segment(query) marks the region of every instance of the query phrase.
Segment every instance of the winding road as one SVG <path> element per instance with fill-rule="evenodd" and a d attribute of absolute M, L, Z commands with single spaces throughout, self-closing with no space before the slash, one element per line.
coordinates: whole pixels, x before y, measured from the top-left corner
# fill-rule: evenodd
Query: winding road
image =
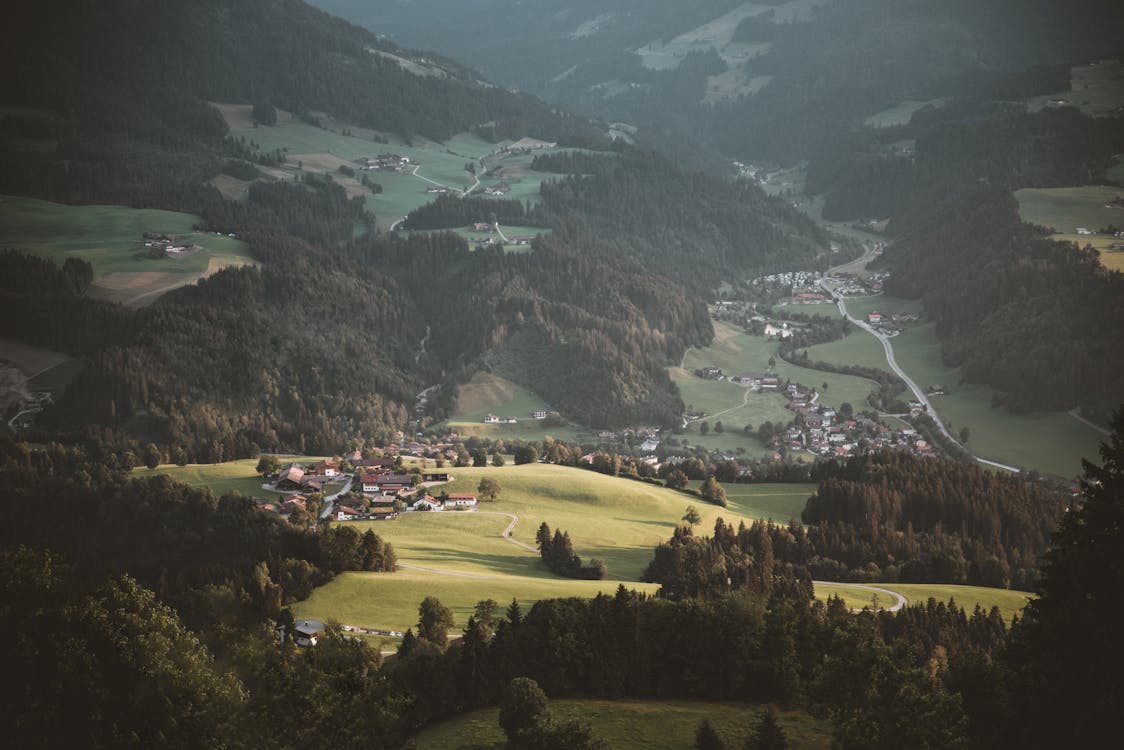
<path fill-rule="evenodd" d="M 832 275 L 842 268 L 855 262 L 851 261 L 846 264 L 829 269 L 819 281 L 819 286 L 834 299 L 841 314 L 849 321 L 878 339 L 883 346 L 887 362 L 896 375 L 909 387 L 918 402 L 922 404 L 944 436 L 953 443 L 967 450 L 951 433 L 943 423 L 938 413 L 920 387 L 897 363 L 894 355 L 890 337 L 877 331 L 865 321 L 854 317 L 847 310 L 844 296 L 837 292 L 833 283 L 839 280 Z M 971 454 L 977 462 L 1016 473 L 1020 472 L 1019 468 L 990 460 L 977 455 Z M 873 250 L 868 250 L 866 255 L 873 255 Z"/>

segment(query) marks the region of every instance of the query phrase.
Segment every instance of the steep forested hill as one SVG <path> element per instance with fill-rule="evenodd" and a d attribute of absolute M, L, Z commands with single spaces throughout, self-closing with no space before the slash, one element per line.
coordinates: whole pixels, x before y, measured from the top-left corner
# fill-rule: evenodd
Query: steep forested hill
<path fill-rule="evenodd" d="M 751 186 L 692 172 L 655 154 L 608 146 L 604 126 L 558 112 L 538 100 L 483 83 L 470 70 L 442 59 L 410 53 L 294 0 L 175 2 L 148 5 L 115 0 L 96 5 L 48 3 L 16 8 L 0 57 L 14 84 L 0 103 L 0 192 L 57 200 L 171 208 L 200 215 L 203 229 L 238 234 L 259 266 L 216 273 L 199 285 L 167 294 L 151 307 L 133 310 L 93 301 L 50 268 L 13 253 L 0 258 L 10 282 L 0 289 L 3 335 L 77 355 L 87 366 L 66 397 L 41 417 L 38 426 L 53 430 L 91 429 L 105 441 L 152 440 L 187 459 L 212 460 L 287 448 L 330 452 L 355 439 L 386 437 L 405 425 L 418 390 L 472 374 L 492 350 L 502 351 L 523 380 L 571 418 L 600 426 L 675 420 L 683 406 L 663 366 L 712 336 L 704 299 L 725 276 L 807 264 L 827 243 L 817 229 L 787 206 Z M 529 136 L 586 146 L 596 169 L 560 163 L 541 165 L 556 180 L 543 190 L 539 222 L 555 231 L 524 257 L 471 251 L 459 236 L 380 236 L 364 204 L 327 175 L 307 173 L 231 138 L 214 102 L 252 104 L 255 118 L 266 125 L 280 108 L 312 123 L 324 117 L 385 139 L 442 139 L 470 129 L 489 139 Z M 227 200 L 207 181 L 231 169 L 254 180 L 241 201 Z M 425 356 L 418 349 L 430 329 Z"/>

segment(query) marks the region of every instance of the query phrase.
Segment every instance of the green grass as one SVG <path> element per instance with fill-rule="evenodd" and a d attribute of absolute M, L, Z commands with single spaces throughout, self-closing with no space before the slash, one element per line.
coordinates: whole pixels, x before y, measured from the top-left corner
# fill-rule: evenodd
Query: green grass
<path fill-rule="evenodd" d="M 757 725 L 763 712 L 763 707 L 732 703 L 675 701 L 583 700 L 551 700 L 548 706 L 558 720 L 583 719 L 591 724 L 595 735 L 616 750 L 645 750 L 659 748 L 683 749 L 693 747 L 695 732 L 702 720 L 709 720 L 727 747 L 741 747 L 748 735 Z M 453 750 L 463 747 L 503 747 L 504 737 L 498 723 L 498 708 L 473 711 L 425 729 L 415 737 L 418 750 Z M 777 717 L 787 736 L 790 749 L 826 749 L 831 745 L 830 724 L 799 711 L 780 711 Z"/>
<path fill-rule="evenodd" d="M 1106 178 L 1110 181 L 1118 185 L 1124 185 L 1124 158 L 1117 156 L 1113 165 L 1106 172 Z"/>
<path fill-rule="evenodd" d="M 60 263 L 72 256 L 88 261 L 94 269 L 95 280 L 91 293 L 123 302 L 145 291 L 195 282 L 202 274 L 227 266 L 252 263 L 244 243 L 229 237 L 195 231 L 194 226 L 202 220 L 194 215 L 170 211 L 102 205 L 72 206 L 28 198 L 4 196 L 0 201 L 0 246 L 15 248 Z M 189 243 L 200 245 L 205 250 L 185 257 L 152 259 L 137 256 L 145 252 L 142 235 L 147 231 L 176 235 Z M 112 274 L 151 274 L 160 278 L 132 278 L 133 283 L 123 283 L 123 277 L 109 278 Z"/>
<path fill-rule="evenodd" d="M 1016 191 L 1014 195 L 1019 204 L 1020 217 L 1025 221 L 1050 228 L 1060 233 L 1072 234 L 1077 227 L 1084 227 L 1095 231 L 1110 224 L 1124 225 L 1124 209 L 1104 206 L 1112 199 L 1122 195 L 1122 189 L 1115 186 L 1085 186 L 1061 188 L 1029 188 Z"/>
<path fill-rule="evenodd" d="M 133 478 L 143 478 L 156 475 L 167 475 L 178 481 L 193 487 L 209 487 L 218 497 L 228 492 L 237 491 L 244 495 L 271 496 L 271 492 L 261 488 L 262 480 L 255 470 L 259 459 L 244 459 L 216 464 L 189 464 L 183 467 L 172 464 L 163 464 L 151 470 L 145 467 L 135 468 L 132 473 Z M 281 458 L 283 464 L 293 461 L 306 464 L 318 462 L 322 457 Z"/>
<path fill-rule="evenodd" d="M 848 298 L 845 303 L 848 313 L 857 318 L 864 318 L 872 312 L 879 312 L 893 314 L 907 314 L 924 315 L 922 303 L 918 300 L 911 300 L 883 295 Z"/>
<path fill-rule="evenodd" d="M 530 418 L 533 411 L 540 409 L 549 409 L 548 405 L 532 392 L 498 375 L 481 371 L 475 374 L 469 382 L 459 387 L 456 410 L 457 414 L 453 419 L 459 422 L 481 421 L 488 413 L 503 417 L 515 417 L 522 420 Z"/>
<path fill-rule="evenodd" d="M 475 602 L 489 597 L 505 603 L 515 597 L 525 604 L 547 597 L 593 596 L 599 591 L 613 592 L 620 583 L 650 592 L 658 587 L 637 583 L 657 544 L 667 540 L 690 504 L 704 516 L 699 529 L 711 529 L 719 515 L 733 525 L 759 517 L 798 514 L 811 491 L 811 485 L 730 485 L 730 508 L 707 505 L 697 498 L 648 483 L 616 478 L 581 469 L 543 464 L 514 466 L 452 469 L 454 480 L 440 489 L 451 492 L 474 491 L 482 476 L 494 477 L 502 487 L 498 502 L 483 504 L 478 512 L 408 513 L 391 522 L 355 522 L 348 524 L 362 531 L 369 527 L 394 546 L 400 563 L 462 575 L 456 576 L 407 569 L 391 574 L 345 573 L 293 608 L 297 615 L 372 627 L 404 629 L 415 623 L 420 599 L 432 593 L 453 609 L 462 627 Z M 491 512 L 519 515 L 513 537 L 531 546 L 540 523 L 569 532 L 576 552 L 585 559 L 599 558 L 607 564 L 610 579 L 603 581 L 578 581 L 557 577 L 543 567 L 537 554 L 503 540 L 499 535 L 511 519 Z"/>
<path fill-rule="evenodd" d="M 873 336 L 861 330 L 856 329 L 848 336 L 837 341 L 811 346 L 807 350 L 810 361 L 822 361 L 837 365 L 857 365 L 876 368 L 890 372 L 882 344 Z"/>
<path fill-rule="evenodd" d="M 907 598 L 910 605 L 923 604 L 931 598 L 939 602 L 946 602 L 953 600 L 970 614 L 978 604 L 985 612 L 997 606 L 1006 622 L 1010 623 L 1013 616 L 1019 613 L 1033 595 L 1027 592 L 974 586 L 946 584 L 916 584 L 876 583 L 869 585 L 896 592 Z M 856 586 L 843 583 L 835 584 L 821 584 L 816 585 L 816 597 L 825 600 L 830 595 L 840 596 L 848 607 L 856 609 L 875 604 L 881 608 L 894 603 L 891 597 Z"/>
<path fill-rule="evenodd" d="M 769 370 L 769 358 L 777 353 L 777 344 L 763 336 L 751 336 L 726 323 L 715 322 L 716 338 L 708 348 L 689 351 L 685 360 L 685 368 L 689 371 L 708 365 L 720 366 L 727 375 L 736 375 L 744 371 L 764 372 Z M 788 364 L 778 358 L 773 369 L 782 379 L 787 378 L 799 383 L 822 390 L 822 383 L 827 382 L 829 387 L 821 396 L 821 402 L 836 406 L 845 400 L 855 405 L 865 403 L 866 397 L 875 386 L 873 382 L 862 378 L 820 372 Z"/>
<path fill-rule="evenodd" d="M 790 519 L 799 520 L 808 498 L 815 492 L 817 485 L 813 483 L 794 483 L 792 484 L 729 484 L 723 485 L 726 492 L 729 505 L 728 509 L 734 517 L 747 518 L 766 518 L 785 525 Z M 711 506 L 702 506 L 695 504 L 704 516 L 703 528 L 708 529 L 713 527 L 713 519 L 723 517 L 729 520 L 721 509 L 710 511 Z"/>
<path fill-rule="evenodd" d="M 1108 60 L 1071 67 L 1071 85 L 1069 91 L 1034 97 L 1028 100 L 1028 108 L 1033 111 L 1052 106 L 1051 100 L 1065 99 L 1065 106 L 1075 106 L 1088 116 L 1099 117 L 1117 114 L 1120 106 L 1124 103 L 1124 68 L 1118 60 Z"/>
<path fill-rule="evenodd" d="M 1124 208 L 1108 206 L 1109 201 L 1124 194 L 1124 189 L 1116 186 L 1087 186 L 1082 187 L 1042 189 L 1022 189 L 1014 194 L 1019 203 L 1020 215 L 1024 221 L 1051 228 L 1055 239 L 1075 243 L 1082 247 L 1090 245 L 1101 252 L 1101 264 L 1112 270 L 1124 271 L 1124 252 L 1111 250 L 1110 246 L 1121 241 L 1108 235 L 1078 235 L 1075 230 L 1080 227 L 1096 231 L 1109 225 L 1124 226 Z"/>
<path fill-rule="evenodd" d="M 1102 435 L 1062 411 L 1015 416 L 1003 409 L 991 407 L 993 390 L 985 385 L 959 384 L 959 370 L 945 366 L 942 362 L 934 324 L 925 324 L 908 330 L 893 339 L 895 356 L 900 366 L 923 388 L 933 384 L 945 384 L 952 390 L 946 395 L 932 398 L 932 403 L 943 421 L 951 423 L 955 432 L 966 426 L 970 430 L 969 449 L 983 457 L 1021 467 L 1032 468 L 1063 477 L 1071 477 L 1081 473 L 1081 459 L 1096 456 Z"/>
<path fill-rule="evenodd" d="M 401 570 L 394 573 L 374 573 L 344 572 L 328 584 L 316 589 L 311 597 L 292 606 L 295 617 L 337 621 L 348 625 L 404 631 L 417 626 L 419 603 L 427 596 L 434 596 L 451 609 L 454 619 L 454 632 L 462 631 L 477 602 L 491 598 L 506 608 L 513 598 L 518 600 L 524 612 L 541 599 L 576 597 L 591 598 L 602 592 L 611 595 L 621 582 L 615 580 L 589 581 L 513 576 L 502 576 L 486 579 L 461 578 L 411 570 Z M 653 594 L 659 586 L 629 582 L 624 585 Z M 375 531 L 380 534 L 383 526 L 377 526 Z"/>
<path fill-rule="evenodd" d="M 867 118 L 864 124 L 869 127 L 878 128 L 900 126 L 909 124 L 914 114 L 921 109 L 930 105 L 939 108 L 948 103 L 949 98 L 942 98 L 925 101 L 906 100 L 892 107 L 886 109 Z"/>
<path fill-rule="evenodd" d="M 532 154 L 506 155 L 495 153 L 509 142 L 489 143 L 472 134 L 459 134 L 442 143 L 419 140 L 408 146 L 395 137 L 390 144 L 377 143 L 370 139 L 345 135 L 295 120 L 269 127 L 263 126 L 246 131 L 240 134 L 264 150 L 287 149 L 289 163 L 287 172 L 300 161 L 306 170 L 335 172 L 315 166 L 315 155 L 327 154 L 349 161 L 388 152 L 406 156 L 420 166 L 416 176 L 409 172 L 399 173 L 378 171 L 370 173 L 370 179 L 383 187 L 383 193 L 364 197 L 367 207 L 376 217 L 380 227 L 385 228 L 414 209 L 431 201 L 435 196 L 424 191 L 433 184 L 420 178 L 426 178 L 449 188 L 459 190 L 472 186 L 476 180 L 464 167 L 471 161 L 481 171 L 479 160 L 484 157 L 486 166 L 503 165 L 500 177 L 482 176 L 481 184 L 487 186 L 506 180 L 512 189 L 507 197 L 537 202 L 541 181 L 555 176 L 529 170 Z M 518 231 L 513 227 L 515 234 L 534 234 L 543 231 L 526 229 Z M 544 149 L 535 153 L 548 153 L 562 149 Z"/>

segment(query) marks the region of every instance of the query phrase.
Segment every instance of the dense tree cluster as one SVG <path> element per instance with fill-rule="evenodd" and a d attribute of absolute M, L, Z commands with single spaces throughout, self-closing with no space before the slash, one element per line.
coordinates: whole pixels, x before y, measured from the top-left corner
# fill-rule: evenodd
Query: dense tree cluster
<path fill-rule="evenodd" d="M 886 260 L 893 273 L 886 288 L 896 295 L 922 298 L 928 312 L 936 321 L 945 363 L 961 367 L 965 380 L 990 384 L 999 391 L 999 401 L 1017 412 L 1048 409 L 1068 409 L 1077 404 L 1104 419 L 1120 400 L 1119 381 L 1114 375 L 1124 364 L 1124 351 L 1115 332 L 1124 327 L 1124 275 L 1106 271 L 1097 261 L 1097 251 L 1044 238 L 1040 230 L 1020 222 L 1013 198 L 1003 193 L 969 196 L 921 230 L 896 243 Z"/>
<path fill-rule="evenodd" d="M 369 530 L 365 535 L 350 526 L 300 528 L 256 507 L 249 499 L 233 493 L 217 499 L 207 488 L 193 489 L 162 476 L 129 481 L 126 467 L 109 471 L 107 462 L 90 462 L 85 455 L 56 446 L 46 453 L 4 441 L 0 471 L 6 490 L 2 505 L 11 518 L 0 533 L 0 546 L 33 545 L 58 551 L 83 570 L 126 573 L 176 607 L 182 617 L 196 626 L 226 619 L 280 617 L 282 607 L 309 596 L 313 589 L 345 570 L 393 571 L 397 565 L 394 549 Z M 33 510 L 44 497 L 49 498 L 50 524 Z"/>
<path fill-rule="evenodd" d="M 580 557 L 574 553 L 572 542 L 568 533 L 558 529 L 552 534 L 547 522 L 543 522 L 536 534 L 536 540 L 544 565 L 553 572 L 566 577 L 590 580 L 600 580 L 606 578 L 607 570 L 605 563 L 595 558 L 584 566 Z"/>
<path fill-rule="evenodd" d="M 759 521 L 735 528 L 718 518 L 712 538 L 696 538 L 688 526 L 676 530 L 668 543 L 660 545 L 644 579 L 661 583 L 661 594 L 674 598 L 719 596 L 740 588 L 765 589 L 778 566 L 789 566 L 822 580 L 869 580 L 956 583 L 1031 589 L 1037 564 L 1065 507 L 1058 494 L 1015 477 L 990 473 L 975 466 L 917 457 L 903 453 L 886 452 L 849 459 L 844 465 L 826 464 L 817 471 L 822 481 L 802 512 L 806 526 Z"/>

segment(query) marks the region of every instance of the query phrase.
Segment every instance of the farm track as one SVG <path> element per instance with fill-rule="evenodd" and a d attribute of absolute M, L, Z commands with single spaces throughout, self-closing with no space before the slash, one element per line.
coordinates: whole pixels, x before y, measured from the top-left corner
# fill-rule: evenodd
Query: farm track
<path fill-rule="evenodd" d="M 877 594 L 884 594 L 893 598 L 895 602 L 892 606 L 878 609 L 883 611 L 896 612 L 900 610 L 909 603 L 907 598 L 900 594 L 891 590 L 870 585 L 823 581 L 817 581 L 813 580 L 813 585 L 844 585 L 853 588 L 868 590 Z M 861 609 L 853 611 L 861 611 Z"/>

